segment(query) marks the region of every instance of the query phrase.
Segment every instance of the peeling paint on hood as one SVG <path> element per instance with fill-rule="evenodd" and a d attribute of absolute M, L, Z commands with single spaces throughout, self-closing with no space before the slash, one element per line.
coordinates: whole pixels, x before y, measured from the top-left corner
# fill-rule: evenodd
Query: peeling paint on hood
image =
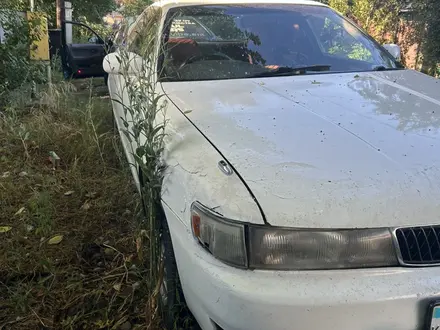
<path fill-rule="evenodd" d="M 262 206 L 268 222 L 272 225 L 294 227 L 339 228 L 440 224 L 440 81 L 410 70 L 388 72 L 308 75 L 303 76 L 215 81 L 162 83 L 164 90 L 182 111 L 191 111 L 188 116 L 220 150 L 242 176 Z"/>

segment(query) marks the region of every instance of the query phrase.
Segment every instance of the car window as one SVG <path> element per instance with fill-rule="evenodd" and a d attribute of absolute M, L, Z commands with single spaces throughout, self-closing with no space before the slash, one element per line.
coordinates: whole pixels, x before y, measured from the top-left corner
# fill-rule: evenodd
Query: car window
<path fill-rule="evenodd" d="M 282 67 L 296 68 L 320 65 L 326 68 L 325 73 L 342 72 L 371 71 L 379 68 L 396 69 L 401 67 L 380 45 L 354 25 L 331 9 L 325 6 L 293 4 L 235 5 L 231 4 L 222 6 L 205 5 L 177 7 L 168 12 L 163 33 L 165 42 L 163 71 L 163 79 L 176 81 L 248 78 Z M 322 70 L 318 72 L 309 69 L 307 74 L 323 74 Z"/>
<path fill-rule="evenodd" d="M 139 18 L 131 30 L 127 38 L 128 47 L 128 51 L 132 52 L 144 57 L 147 57 L 147 54 L 151 54 L 151 52 L 155 52 L 157 43 L 158 30 L 160 23 L 161 13 L 160 8 L 153 7 L 149 7 Z"/>
<path fill-rule="evenodd" d="M 114 44 L 118 46 L 123 45 L 124 45 L 126 40 L 127 34 L 131 26 L 134 22 L 134 18 L 133 17 L 129 17 L 125 19 L 124 19 L 120 25 L 114 39 Z"/>
<path fill-rule="evenodd" d="M 70 26 L 72 31 L 72 44 L 98 44 L 103 43 L 103 40 L 99 38 L 98 37 L 89 27 L 82 25 L 67 23 L 66 22 L 66 26 Z"/>

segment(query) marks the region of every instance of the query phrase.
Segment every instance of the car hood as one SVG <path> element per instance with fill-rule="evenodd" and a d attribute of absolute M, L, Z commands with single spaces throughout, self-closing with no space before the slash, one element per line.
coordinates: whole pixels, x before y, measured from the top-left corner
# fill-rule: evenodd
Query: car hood
<path fill-rule="evenodd" d="M 327 74 L 269 78 L 214 81 L 162 83 L 163 89 L 172 101 L 192 121 L 232 164 L 250 188 L 261 205 L 267 221 L 271 225 L 291 227 L 335 228 L 374 227 L 433 224 L 440 224 L 440 81 L 411 70 L 400 70 L 374 73 Z"/>

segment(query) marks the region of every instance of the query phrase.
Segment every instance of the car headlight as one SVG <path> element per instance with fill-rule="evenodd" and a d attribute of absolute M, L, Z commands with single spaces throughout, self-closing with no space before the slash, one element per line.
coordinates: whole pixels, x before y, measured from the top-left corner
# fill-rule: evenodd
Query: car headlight
<path fill-rule="evenodd" d="M 390 228 L 362 229 L 308 229 L 280 228 L 268 226 L 247 224 L 225 218 L 197 202 L 192 204 L 191 213 L 191 219 L 193 235 L 212 255 L 226 263 L 238 267 L 247 268 L 281 270 L 309 270 L 355 268 L 397 266 L 398 262 Z"/>

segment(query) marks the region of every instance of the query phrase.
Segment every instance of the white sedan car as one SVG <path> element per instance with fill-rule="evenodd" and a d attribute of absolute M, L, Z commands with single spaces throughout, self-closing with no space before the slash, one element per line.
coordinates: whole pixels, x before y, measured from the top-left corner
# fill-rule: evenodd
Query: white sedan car
<path fill-rule="evenodd" d="M 172 244 L 165 244 L 171 274 L 178 274 L 186 303 L 202 329 L 387 330 L 432 330 L 440 327 L 440 232 L 440 81 L 415 71 L 405 69 L 399 62 L 400 51 L 396 45 L 381 46 L 352 23 L 321 3 L 298 0 L 265 1 L 261 0 L 178 0 L 153 3 L 135 22 L 128 37 L 128 49 L 136 54 L 139 38 L 144 38 L 141 21 L 146 19 L 159 28 L 157 42 L 165 52 L 156 64 L 158 87 L 168 100 L 164 161 L 168 167 L 162 189 L 162 205 Z M 121 90 L 115 54 L 109 54 L 104 62 L 112 98 Z M 177 291 L 168 290 L 167 302 L 176 301 Z M 121 106 L 114 104 L 115 118 L 123 117 Z M 133 155 L 127 151 L 127 157 L 134 164 Z M 121 135 L 127 150 L 129 142 Z M 132 171 L 138 183 L 138 170 Z"/>

